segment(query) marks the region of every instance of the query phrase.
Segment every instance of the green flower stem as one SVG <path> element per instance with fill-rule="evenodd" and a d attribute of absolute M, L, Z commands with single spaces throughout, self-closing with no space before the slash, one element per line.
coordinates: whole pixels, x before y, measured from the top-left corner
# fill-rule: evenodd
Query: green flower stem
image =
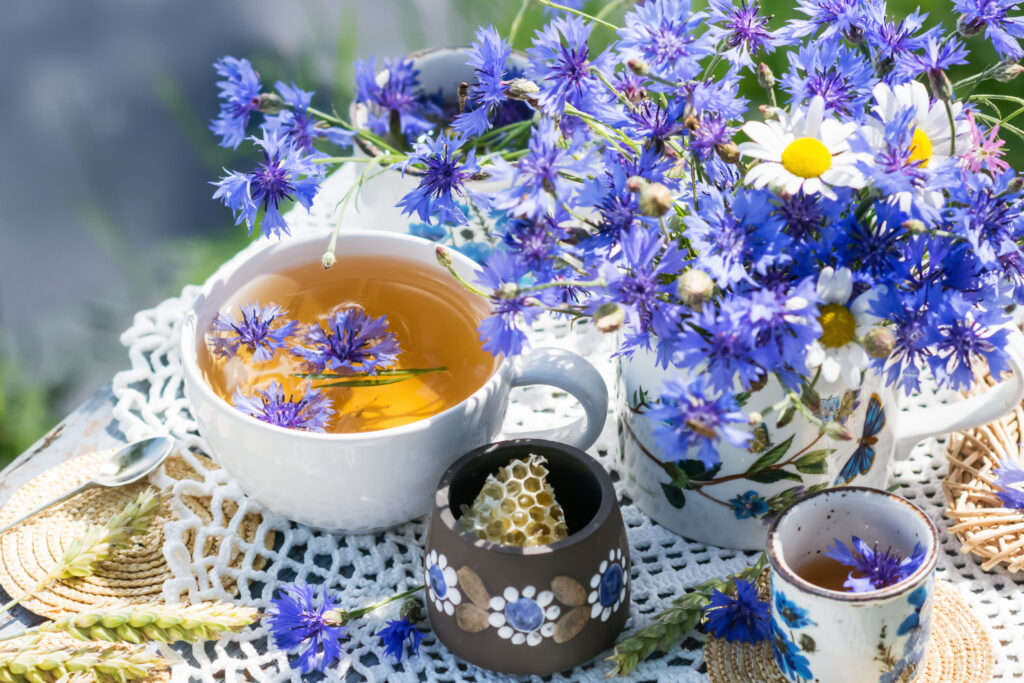
<path fill-rule="evenodd" d="M 465 280 L 455 269 L 448 251 L 445 247 L 438 245 L 435 250 L 436 259 L 441 266 L 447 269 L 452 276 L 465 288 L 469 291 L 480 296 L 489 298 L 491 294 L 479 288 Z"/>
<path fill-rule="evenodd" d="M 556 3 L 551 0 L 535 0 L 540 4 L 548 7 L 577 15 L 610 29 L 618 31 L 619 27 L 598 17 L 570 7 Z"/>
<path fill-rule="evenodd" d="M 508 35 L 508 40 L 510 44 L 515 45 L 515 39 L 526 11 L 532 0 L 522 0 L 521 4 L 511 24 Z"/>
<path fill-rule="evenodd" d="M 356 127 L 348 121 L 311 107 L 306 110 L 310 114 L 325 121 L 335 124 L 352 131 L 359 137 L 381 148 L 393 153 L 401 154 L 402 151 L 389 143 L 379 136 L 369 131 Z"/>
<path fill-rule="evenodd" d="M 624 4 L 625 0 L 612 0 L 606 3 L 595 16 L 598 19 L 602 19 L 607 16 L 618 7 Z"/>
<path fill-rule="evenodd" d="M 954 157 L 956 154 L 956 136 L 955 121 L 951 102 L 949 98 L 943 100 L 945 107 L 950 128 L 951 135 L 950 144 L 950 157 Z"/>
<path fill-rule="evenodd" d="M 566 114 L 577 116 L 586 122 L 589 128 L 600 137 L 610 143 L 615 144 L 613 137 L 626 144 L 639 156 L 641 153 L 641 146 L 631 138 L 620 131 L 606 125 L 592 115 L 582 111 L 567 102 L 564 109 Z"/>
<path fill-rule="evenodd" d="M 554 281 L 526 287 L 520 288 L 518 292 L 526 294 L 554 287 L 578 287 L 583 288 L 608 286 L 606 282 L 602 277 L 594 280 L 584 281 Z"/>
<path fill-rule="evenodd" d="M 324 157 L 314 159 L 313 163 L 322 165 L 351 162 L 354 163 L 374 163 L 380 165 L 398 163 L 407 159 L 408 155 L 396 154 L 390 154 L 373 157 L 346 157 L 348 156 Z"/>
<path fill-rule="evenodd" d="M 426 585 L 420 585 L 401 593 L 400 593 L 358 609 L 348 613 L 349 619 L 354 619 L 359 618 L 384 606 L 390 603 L 412 595 L 424 589 Z"/>
<path fill-rule="evenodd" d="M 438 372 L 443 372 L 447 370 L 447 366 L 440 366 L 435 368 L 382 371 L 374 375 L 367 373 L 358 373 L 351 375 L 344 375 L 321 373 L 296 373 L 291 376 L 309 379 L 314 381 L 333 380 L 339 380 L 324 384 L 314 385 L 315 389 L 334 388 L 352 388 L 387 385 L 401 382 L 421 375 Z"/>
<path fill-rule="evenodd" d="M 334 264 L 336 246 L 344 216 L 351 200 L 362 188 L 365 182 L 392 170 L 390 167 L 378 168 L 380 157 L 372 157 L 355 181 L 342 198 L 334 230 L 332 234 L 326 251 L 322 258 L 322 264 L 325 269 L 329 269 Z"/>

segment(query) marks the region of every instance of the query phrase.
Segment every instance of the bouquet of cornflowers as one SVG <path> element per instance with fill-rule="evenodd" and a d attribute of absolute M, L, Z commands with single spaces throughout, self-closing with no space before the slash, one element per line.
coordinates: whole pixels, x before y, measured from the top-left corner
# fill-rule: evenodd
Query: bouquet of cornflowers
<path fill-rule="evenodd" d="M 621 355 L 652 349 L 660 366 L 703 369 L 667 383 L 651 413 L 670 452 L 695 452 L 710 467 L 721 439 L 740 445 L 750 438 L 742 397 L 773 379 L 788 389 L 782 413 L 797 411 L 836 437 L 850 436 L 806 408 L 818 379 L 857 388 L 868 371 L 908 393 L 918 390 L 925 367 L 943 387 L 967 388 L 981 362 L 996 376 L 1006 369 L 1007 307 L 1024 300 L 1023 183 L 1004 161 L 1000 128 L 1021 135 L 997 105 L 1021 99 L 977 92 L 989 80 L 1007 81 L 1019 75 L 1024 21 L 1011 0 L 956 0 L 957 27 L 929 26 L 925 12 L 892 18 L 881 0 L 796 0 L 801 17 L 774 29 L 755 1 L 709 0 L 707 11 L 695 11 L 688 0 L 649 0 L 628 10 L 619 25 L 575 7 L 537 0 L 552 10 L 550 22 L 534 34 L 523 71 L 513 68 L 511 42 L 492 27 L 481 28 L 466 55 L 477 80 L 451 86 L 457 96 L 448 102 L 423 90 L 410 60 L 356 64 L 357 100 L 369 113 L 359 125 L 311 106 L 313 94 L 282 82 L 266 93 L 249 62 L 228 57 L 218 62 L 223 109 L 211 126 L 226 146 L 238 146 L 257 112 L 265 115 L 255 142 L 265 157 L 255 171 L 230 173 L 217 183 L 216 195 L 250 228 L 272 237 L 289 233 L 278 206 L 291 198 L 309 207 L 327 169 L 352 157 L 327 155 L 321 146 L 350 147 L 356 138 L 374 153 L 338 211 L 368 178 L 392 168 L 415 176 L 418 185 L 399 203 L 405 213 L 429 224 L 463 225 L 472 210 L 499 213 L 497 245 L 471 288 L 490 299 L 493 313 L 478 328 L 486 350 L 514 356 L 526 348 L 528 327 L 545 312 L 592 321 L 602 331 L 621 330 Z M 946 72 L 969 61 L 963 37 L 983 34 L 1003 59 L 954 84 Z M 779 78 L 757 57 L 785 49 L 788 68 Z M 759 106 L 739 94 L 747 80 L 765 94 Z M 615 37 L 600 53 L 589 46 L 597 29 Z M 324 267 L 333 265 L 337 233 L 324 256 Z"/>

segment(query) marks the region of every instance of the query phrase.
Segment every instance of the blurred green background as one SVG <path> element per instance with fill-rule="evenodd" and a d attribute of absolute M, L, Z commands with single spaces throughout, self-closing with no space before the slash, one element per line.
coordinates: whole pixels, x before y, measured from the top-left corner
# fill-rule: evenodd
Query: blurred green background
<path fill-rule="evenodd" d="M 247 168 L 255 158 L 245 144 L 236 151 L 220 149 L 205 124 L 217 111 L 212 61 L 225 54 L 250 58 L 267 84 L 283 78 L 318 92 L 314 103 L 324 109 L 328 100 L 344 112 L 352 89 L 352 60 L 373 54 L 386 57 L 430 46 L 468 44 L 477 26 L 490 23 L 505 34 L 522 4 L 517 0 L 376 0 L 372 2 L 313 0 L 285 4 L 268 0 L 226 0 L 216 3 L 71 3 L 43 0 L 33 3 L 6 3 L 0 14 L 0 84 L 6 96 L 0 125 L 9 134 L 2 163 L 0 243 L 0 465 L 21 452 L 79 403 L 129 364 L 118 338 L 136 310 L 151 307 L 189 283 L 199 283 L 250 239 L 212 199 L 209 183 L 225 168 Z M 527 8 L 515 43 L 523 48 L 546 15 L 535 3 Z M 791 0 L 768 0 L 762 4 L 775 29 L 794 14 Z M 955 25 L 950 3 L 928 3 L 929 24 Z M 994 64 L 996 57 L 980 36 L 970 40 L 975 67 Z M 904 0 L 889 0 L 890 13 L 903 17 L 918 5 Z M 766 60 L 779 76 L 787 68 L 783 50 Z M 617 23 L 629 2 L 613 2 L 606 16 Z M 613 39 L 611 30 L 595 28 L 595 47 Z M 607 3 L 591 0 L 586 9 L 598 14 Z M 760 104 L 764 95 L 756 87 L 745 94 Z M 953 80 L 971 74 L 973 68 L 960 68 Z M 1008 138 L 1016 158 L 1020 141 Z M 1002 91 L 1013 94 L 1017 84 L 1002 85 Z"/>

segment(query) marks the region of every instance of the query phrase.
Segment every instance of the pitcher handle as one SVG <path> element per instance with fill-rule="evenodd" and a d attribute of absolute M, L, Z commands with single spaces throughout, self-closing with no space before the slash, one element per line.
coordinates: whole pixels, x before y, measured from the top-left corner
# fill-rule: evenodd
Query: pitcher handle
<path fill-rule="evenodd" d="M 577 353 L 549 346 L 530 350 L 515 360 L 515 364 L 510 383 L 512 388 L 534 385 L 548 385 L 564 390 L 576 398 L 584 409 L 584 416 L 567 425 L 549 429 L 504 433 L 509 438 L 538 438 L 566 443 L 585 451 L 595 443 L 602 431 L 607 416 L 608 404 L 608 390 L 604 380 L 591 363 Z"/>
<path fill-rule="evenodd" d="M 908 457 L 914 446 L 923 439 L 976 427 L 996 420 L 1008 413 L 1024 399 L 1024 334 L 1015 326 L 1008 326 L 1010 333 L 1007 338 L 1006 349 L 1012 372 L 1011 376 L 983 393 L 953 403 L 925 408 L 917 408 L 901 414 L 895 434 L 895 456 L 899 461 Z"/>

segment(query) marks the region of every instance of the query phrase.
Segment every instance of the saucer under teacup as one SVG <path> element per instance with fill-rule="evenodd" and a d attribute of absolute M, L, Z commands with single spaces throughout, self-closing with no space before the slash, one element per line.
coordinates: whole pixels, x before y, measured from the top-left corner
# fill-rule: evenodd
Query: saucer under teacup
<path fill-rule="evenodd" d="M 947 581 L 936 581 L 931 638 L 923 670 L 913 679 L 913 683 L 987 683 L 991 678 L 993 663 L 992 644 L 987 631 L 971 610 L 969 605 Z M 732 642 L 710 636 L 706 640 L 704 652 L 709 676 L 711 683 L 788 683 L 788 679 L 780 672 L 774 661 L 771 643 L 767 640 L 757 644 Z M 756 583 L 763 600 L 769 598 L 769 573 L 766 569 Z"/>

